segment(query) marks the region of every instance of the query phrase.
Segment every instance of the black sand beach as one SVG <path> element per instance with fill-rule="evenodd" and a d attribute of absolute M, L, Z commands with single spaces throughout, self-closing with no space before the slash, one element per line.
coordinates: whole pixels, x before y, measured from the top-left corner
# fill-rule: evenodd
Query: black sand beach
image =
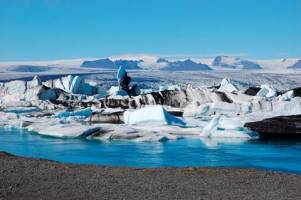
<path fill-rule="evenodd" d="M 64 164 L 46 160 L 23 158 L 1 152 L 0 155 L 0 199 L 112 199 L 222 199 L 269 199 L 273 200 L 282 199 L 301 199 L 301 176 L 290 174 L 259 170 L 249 169 L 227 168 L 166 168 L 152 169 L 120 168 L 86 165 Z"/>

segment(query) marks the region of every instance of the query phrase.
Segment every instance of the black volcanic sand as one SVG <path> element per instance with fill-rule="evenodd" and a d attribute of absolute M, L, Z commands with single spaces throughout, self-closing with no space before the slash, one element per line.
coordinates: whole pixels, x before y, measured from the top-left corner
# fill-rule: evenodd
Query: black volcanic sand
<path fill-rule="evenodd" d="M 153 169 L 119 168 L 87 165 L 65 164 L 46 160 L 25 158 L 13 156 L 5 153 L 0 153 L 0 199 L 112 199 L 211 199 L 215 200 L 222 199 L 237 199 L 241 200 L 246 199 L 269 199 L 273 200 L 282 199 L 301 199 L 301 176 L 291 174 L 279 173 L 268 171 L 249 169 L 227 168 L 163 168 Z"/>

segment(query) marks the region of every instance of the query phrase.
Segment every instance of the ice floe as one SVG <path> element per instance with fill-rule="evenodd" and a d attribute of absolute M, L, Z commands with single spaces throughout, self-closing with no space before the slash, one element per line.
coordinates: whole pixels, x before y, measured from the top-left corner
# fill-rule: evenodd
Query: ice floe
<path fill-rule="evenodd" d="M 186 124 L 183 120 L 172 115 L 167 112 L 163 107 L 164 106 L 150 106 L 144 108 L 133 111 L 126 111 L 124 114 L 124 120 L 125 124 L 131 124 L 129 125 L 138 124 L 144 124 L 154 123 L 163 125 L 167 124 L 168 125 L 185 126 Z"/>

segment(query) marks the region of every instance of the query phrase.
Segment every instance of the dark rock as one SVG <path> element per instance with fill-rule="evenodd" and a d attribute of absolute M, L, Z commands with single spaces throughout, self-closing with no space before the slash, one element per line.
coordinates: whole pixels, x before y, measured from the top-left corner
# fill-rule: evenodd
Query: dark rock
<path fill-rule="evenodd" d="M 246 127 L 253 131 L 255 131 L 259 133 L 261 137 L 301 137 L 301 115 L 293 115 L 289 116 L 282 116 L 265 119 L 261 121 L 253 122 L 246 123 L 245 126 Z"/>
<path fill-rule="evenodd" d="M 297 87 L 299 88 L 295 88 L 293 89 L 294 93 L 294 96 L 297 97 L 301 97 L 301 87 Z"/>
<path fill-rule="evenodd" d="M 229 98 L 224 92 L 216 91 L 214 92 L 220 97 L 223 102 L 232 103 L 234 102 L 230 99 Z"/>
<path fill-rule="evenodd" d="M 251 96 L 256 96 L 256 95 L 261 88 L 259 87 L 250 87 L 243 93 Z"/>

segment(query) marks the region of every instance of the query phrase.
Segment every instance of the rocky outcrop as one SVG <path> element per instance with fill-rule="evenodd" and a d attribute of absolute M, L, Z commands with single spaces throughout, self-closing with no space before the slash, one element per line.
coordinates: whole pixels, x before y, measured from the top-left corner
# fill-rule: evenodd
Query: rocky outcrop
<path fill-rule="evenodd" d="M 261 137 L 301 137 L 301 115 L 293 115 L 289 116 L 282 116 L 265 119 L 261 121 L 253 122 L 246 123 L 245 126 L 246 127 L 253 131 L 255 131 L 259 133 Z"/>
<path fill-rule="evenodd" d="M 250 87 L 244 91 L 244 95 L 245 94 L 252 96 L 256 96 L 256 95 L 260 90 L 262 88 L 258 87 Z"/>

